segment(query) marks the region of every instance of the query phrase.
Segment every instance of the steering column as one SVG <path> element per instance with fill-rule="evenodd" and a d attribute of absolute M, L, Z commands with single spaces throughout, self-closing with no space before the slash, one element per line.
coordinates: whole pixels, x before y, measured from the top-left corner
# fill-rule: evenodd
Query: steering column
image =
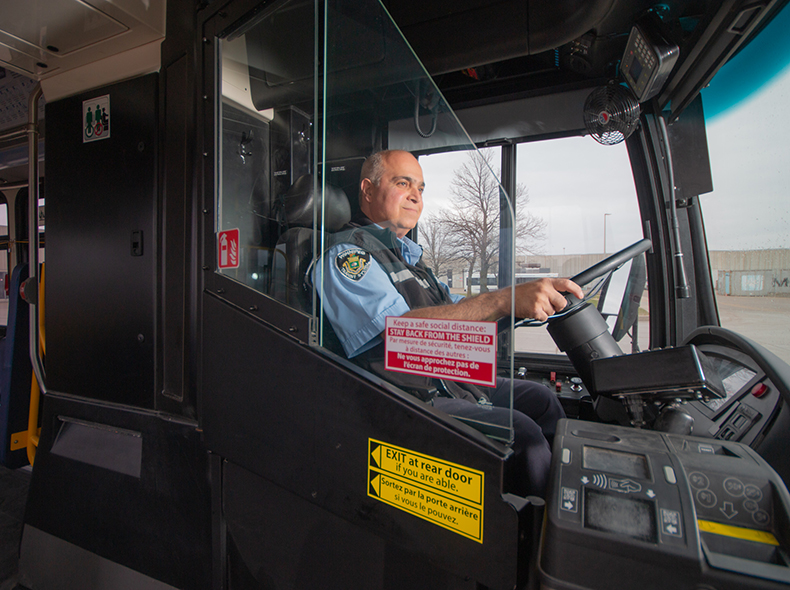
<path fill-rule="evenodd" d="M 593 396 L 593 402 L 597 413 L 602 419 L 628 423 L 629 419 L 621 405 L 611 400 L 595 395 L 592 380 L 592 360 L 621 355 L 622 351 L 610 332 L 609 327 L 598 310 L 587 302 L 578 300 L 574 295 L 565 294 L 568 305 L 565 310 L 549 319 L 547 329 L 560 350 L 566 353 L 578 374 Z M 583 285 L 618 268 L 628 261 L 651 248 L 652 244 L 647 238 L 642 240 L 608 257 L 571 278 L 576 284 Z"/>

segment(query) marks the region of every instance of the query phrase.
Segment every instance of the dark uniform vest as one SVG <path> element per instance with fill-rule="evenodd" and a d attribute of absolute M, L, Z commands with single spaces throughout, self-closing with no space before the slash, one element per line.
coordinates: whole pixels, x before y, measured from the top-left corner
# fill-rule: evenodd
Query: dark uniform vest
<path fill-rule="evenodd" d="M 454 302 L 430 269 L 425 266 L 421 259 L 414 265 L 407 263 L 401 252 L 401 246 L 392 230 L 378 228 L 367 218 L 360 214 L 339 232 L 331 235 L 327 249 L 342 243 L 353 244 L 369 253 L 381 266 L 398 292 L 402 295 L 411 309 L 449 304 Z M 355 363 L 425 401 L 429 401 L 437 395 L 469 399 L 474 402 L 487 401 L 487 397 L 475 385 L 461 384 L 446 380 L 385 370 L 385 345 L 383 341 L 373 348 L 358 355 L 351 360 Z M 329 322 L 325 321 L 324 345 L 342 355 L 343 349 Z"/>

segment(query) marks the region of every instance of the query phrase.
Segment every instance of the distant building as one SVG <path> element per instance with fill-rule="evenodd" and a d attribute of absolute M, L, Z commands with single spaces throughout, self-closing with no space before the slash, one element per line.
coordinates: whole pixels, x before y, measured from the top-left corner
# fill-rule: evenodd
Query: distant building
<path fill-rule="evenodd" d="M 763 250 L 731 251 L 711 251 L 709 254 L 711 271 L 717 295 L 752 296 L 790 296 L 790 249 L 765 249 Z"/>
<path fill-rule="evenodd" d="M 748 296 L 790 296 L 790 249 L 766 249 L 762 250 L 730 251 L 709 251 L 711 273 L 715 290 L 718 295 Z M 517 283 L 545 276 L 572 277 L 605 258 L 604 254 L 569 254 L 567 255 L 541 255 L 517 256 L 516 261 Z M 453 267 L 446 280 L 459 289 L 467 284 L 468 276 L 468 269 L 462 261 Z M 473 273 L 473 277 L 479 277 L 479 273 Z"/>

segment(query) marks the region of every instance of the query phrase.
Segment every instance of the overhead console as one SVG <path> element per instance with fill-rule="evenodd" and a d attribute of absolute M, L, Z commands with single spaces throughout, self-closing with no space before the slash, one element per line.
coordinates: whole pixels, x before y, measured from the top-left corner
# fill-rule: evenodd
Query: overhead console
<path fill-rule="evenodd" d="M 745 444 L 566 420 L 560 423 L 554 445 L 554 460 L 547 498 L 546 524 L 541 553 L 540 568 L 542 585 L 556 589 L 635 587 L 646 589 L 698 587 L 733 588 L 776 588 L 790 583 L 790 497 L 782 480 L 762 458 Z"/>

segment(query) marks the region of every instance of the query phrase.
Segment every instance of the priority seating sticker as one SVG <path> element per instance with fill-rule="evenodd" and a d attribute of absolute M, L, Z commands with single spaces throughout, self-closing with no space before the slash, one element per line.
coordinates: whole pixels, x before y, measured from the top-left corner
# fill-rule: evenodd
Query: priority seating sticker
<path fill-rule="evenodd" d="M 484 473 L 479 471 L 369 438 L 368 467 L 368 496 L 480 543 L 483 543 L 483 497 Z"/>
<path fill-rule="evenodd" d="M 82 136 L 83 143 L 87 143 L 104 139 L 109 139 L 111 135 L 110 122 L 110 94 L 83 101 L 82 106 Z"/>
<path fill-rule="evenodd" d="M 486 386 L 496 386 L 496 361 L 497 327 L 496 322 L 448 320 L 396 317 L 387 317 L 385 328 L 386 369 L 394 371 L 440 378 Z"/>

